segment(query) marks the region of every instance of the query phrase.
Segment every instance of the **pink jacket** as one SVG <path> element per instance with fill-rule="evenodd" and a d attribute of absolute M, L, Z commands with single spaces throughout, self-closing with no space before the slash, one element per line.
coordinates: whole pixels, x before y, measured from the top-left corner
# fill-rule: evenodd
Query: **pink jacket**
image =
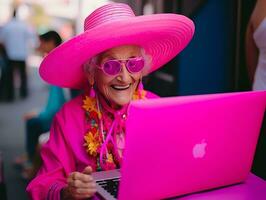
<path fill-rule="evenodd" d="M 68 174 L 74 171 L 83 171 L 84 168 L 89 165 L 95 168 L 95 164 L 92 158 L 89 157 L 83 145 L 84 144 L 85 124 L 85 116 L 84 111 L 82 108 L 82 96 L 79 96 L 64 105 L 62 109 L 57 113 L 53 121 L 53 124 L 50 131 L 50 138 L 47 144 L 44 145 L 41 152 L 41 156 L 43 160 L 43 164 L 36 178 L 32 180 L 26 189 L 31 199 L 38 200 L 48 199 L 55 200 L 60 199 L 60 192 L 62 188 L 66 186 L 66 178 Z"/>
<path fill-rule="evenodd" d="M 90 157 L 86 151 L 86 148 L 83 146 L 84 142 L 84 135 L 86 131 L 85 121 L 85 113 L 83 108 L 82 94 L 64 105 L 60 111 L 55 116 L 50 132 L 50 140 L 42 147 L 41 154 L 43 164 L 36 177 L 36 178 L 31 181 L 26 190 L 31 199 L 38 200 L 60 200 L 60 192 L 62 188 L 66 186 L 66 179 L 69 174 L 74 171 L 82 172 L 89 164 L 94 170 L 97 168 L 94 158 Z M 146 98 L 156 98 L 157 96 L 147 91 Z"/>

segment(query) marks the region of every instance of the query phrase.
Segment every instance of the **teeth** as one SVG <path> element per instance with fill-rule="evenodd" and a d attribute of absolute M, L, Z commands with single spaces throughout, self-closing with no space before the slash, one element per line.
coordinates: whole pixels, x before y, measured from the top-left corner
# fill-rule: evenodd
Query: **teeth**
<path fill-rule="evenodd" d="M 129 85 L 131 84 L 123 86 L 119 85 L 113 85 L 113 88 L 115 89 L 124 90 L 122 89 L 127 89 L 131 86 Z"/>

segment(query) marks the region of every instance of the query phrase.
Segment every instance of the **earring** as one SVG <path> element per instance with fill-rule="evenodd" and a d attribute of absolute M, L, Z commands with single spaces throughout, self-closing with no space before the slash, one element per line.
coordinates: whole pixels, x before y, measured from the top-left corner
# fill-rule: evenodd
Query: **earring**
<path fill-rule="evenodd" d="M 142 80 L 141 78 L 138 86 L 138 95 L 141 100 L 142 98 L 142 94 L 144 89 L 142 81 Z"/>
<path fill-rule="evenodd" d="M 89 95 L 91 98 L 95 98 L 96 94 L 95 96 L 94 83 L 94 78 L 92 78 L 89 80 L 90 88 Z"/>

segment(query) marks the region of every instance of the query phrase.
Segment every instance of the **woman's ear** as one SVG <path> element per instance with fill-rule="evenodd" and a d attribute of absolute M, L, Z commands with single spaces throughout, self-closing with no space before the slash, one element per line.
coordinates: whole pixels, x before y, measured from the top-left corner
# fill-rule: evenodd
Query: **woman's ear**
<path fill-rule="evenodd" d="M 92 69 L 89 63 L 86 63 L 84 66 L 84 72 L 87 79 L 90 85 L 93 85 L 94 83 L 94 69 Z"/>

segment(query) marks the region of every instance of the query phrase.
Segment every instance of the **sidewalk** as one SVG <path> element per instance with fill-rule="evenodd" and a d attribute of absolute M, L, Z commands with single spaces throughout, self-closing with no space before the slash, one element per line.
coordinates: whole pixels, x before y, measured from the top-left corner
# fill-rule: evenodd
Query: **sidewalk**
<path fill-rule="evenodd" d="M 0 102 L 0 151 L 2 151 L 4 159 L 4 173 L 7 190 L 7 194 L 8 200 L 23 200 L 27 198 L 25 191 L 26 186 L 27 182 L 22 179 L 20 175 L 20 171 L 14 168 L 12 164 L 13 158 L 25 151 L 25 129 L 25 125 L 22 117 L 24 113 L 31 110 L 35 108 L 40 108 L 46 103 L 46 99 L 48 94 L 47 88 L 41 80 L 38 74 L 38 68 L 29 67 L 28 70 L 29 92 L 29 96 L 25 99 L 20 99 L 17 97 L 14 102 L 8 103 Z"/>

